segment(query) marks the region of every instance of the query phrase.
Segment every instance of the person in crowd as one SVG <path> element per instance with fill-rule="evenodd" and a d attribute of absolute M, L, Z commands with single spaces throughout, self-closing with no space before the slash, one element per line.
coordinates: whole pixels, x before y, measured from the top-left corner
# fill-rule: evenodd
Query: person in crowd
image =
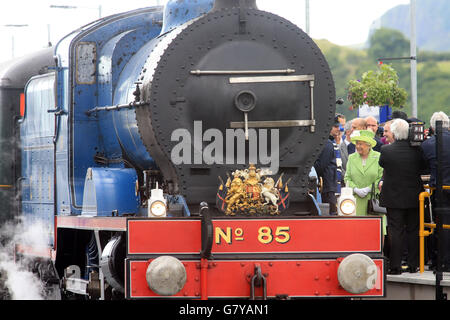
<path fill-rule="evenodd" d="M 430 187 L 436 187 L 437 172 L 436 141 L 436 121 L 442 121 L 442 172 L 442 184 L 445 186 L 450 186 L 450 140 L 449 117 L 443 112 L 435 112 L 430 119 L 430 124 L 431 128 L 434 133 L 431 137 L 423 142 L 421 146 L 426 164 L 430 175 Z M 443 266 L 443 271 L 450 272 L 450 230 L 444 229 L 444 233 L 442 239 L 444 243 Z M 450 190 L 443 190 L 443 202 L 441 206 L 449 208 L 450 206 Z M 438 205 L 436 202 L 436 192 L 433 192 L 431 198 L 431 202 L 433 210 L 433 216 L 437 217 L 437 212 L 434 211 Z M 450 211 L 449 214 L 443 214 L 442 224 L 450 225 Z"/>
<path fill-rule="evenodd" d="M 367 125 L 365 119 L 363 118 L 356 118 L 352 120 L 352 131 L 357 130 L 365 130 L 367 129 Z M 349 155 L 355 152 L 355 145 L 352 143 L 351 142 L 348 146 L 348 153 Z"/>
<path fill-rule="evenodd" d="M 381 140 L 383 144 L 390 144 L 394 142 L 394 138 L 390 129 L 391 124 L 393 120 L 389 120 L 391 121 L 387 121 L 384 126 L 383 137 Z"/>
<path fill-rule="evenodd" d="M 391 120 L 398 119 L 398 118 L 407 121 L 408 117 L 406 113 L 402 111 L 396 110 L 392 112 Z"/>
<path fill-rule="evenodd" d="M 370 130 L 354 130 L 351 136 L 351 141 L 356 145 L 356 152 L 350 155 L 349 154 L 344 181 L 345 180 L 346 187 L 353 189 L 356 200 L 356 215 L 361 216 L 367 215 L 368 200 L 370 199 L 371 192 L 373 183 L 377 186 L 383 174 L 383 170 L 379 165 L 378 160 L 379 162 L 380 153 L 372 150 L 376 143 L 374 139 L 374 133 Z"/>
<path fill-rule="evenodd" d="M 392 144 L 382 146 L 379 164 L 384 170 L 384 176 L 381 188 L 380 205 L 387 208 L 387 222 L 389 227 L 388 234 L 388 241 L 390 245 L 389 264 L 389 274 L 401 274 L 402 271 L 401 266 L 405 237 L 406 235 L 408 252 L 407 258 L 408 271 L 412 273 L 417 272 L 419 263 L 419 240 L 418 236 L 419 228 L 419 195 L 423 190 L 423 184 L 421 178 L 421 174 L 425 168 L 425 162 L 422 155 L 422 150 L 418 147 L 411 146 L 408 140 L 409 125 L 404 119 L 395 119 L 389 127 L 395 140 Z"/>
<path fill-rule="evenodd" d="M 337 131 L 339 131 L 339 124 L 335 122 L 330 132 L 329 138 L 326 142 L 325 146 L 318 158 L 315 162 L 314 167 L 318 176 L 322 178 L 322 188 L 321 195 L 323 203 L 329 203 L 329 211 L 330 215 L 337 215 L 337 201 L 336 194 L 338 191 L 338 186 L 337 167 L 336 158 L 333 141 L 334 141 L 333 134 Z"/>
<path fill-rule="evenodd" d="M 377 144 L 376 145 L 373 149 L 374 150 L 380 153 L 381 147 L 383 144 L 380 139 L 376 136 L 378 129 L 379 125 L 377 120 L 376 118 L 372 116 L 369 116 L 365 118 L 365 119 L 367 127 L 368 130 L 372 130 L 373 131 L 375 135 L 374 138 Z"/>
<path fill-rule="evenodd" d="M 341 187 L 343 183 L 342 162 L 339 145 L 340 145 L 342 139 L 342 133 L 341 129 L 342 127 L 340 121 L 341 121 L 339 117 L 343 115 L 337 114 L 335 118 L 334 124 L 330 134 L 330 139 L 332 140 L 335 154 L 337 170 L 337 190 L 336 194 L 337 198 L 340 195 L 341 191 Z"/>
<path fill-rule="evenodd" d="M 348 153 L 348 146 L 351 142 L 350 137 L 353 130 L 352 129 L 352 121 L 350 120 L 349 122 L 348 120 L 344 126 L 344 133 L 343 138 L 339 146 L 341 159 L 342 163 L 342 176 L 345 177 L 346 166 L 347 164 L 349 154 Z"/>
<path fill-rule="evenodd" d="M 346 122 L 346 117 L 344 115 L 337 113 L 336 116 L 341 126 L 344 126 Z"/>

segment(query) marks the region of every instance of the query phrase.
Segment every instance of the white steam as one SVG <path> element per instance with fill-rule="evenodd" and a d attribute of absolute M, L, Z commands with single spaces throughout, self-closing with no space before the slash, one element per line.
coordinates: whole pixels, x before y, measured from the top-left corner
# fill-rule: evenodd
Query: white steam
<path fill-rule="evenodd" d="M 24 258 L 20 260 L 15 259 L 14 253 L 16 244 L 43 248 L 48 247 L 48 228 L 41 224 L 37 223 L 26 227 L 21 220 L 16 223 L 8 223 L 2 226 L 0 230 L 0 238 L 4 239 L 0 246 L 0 270 L 2 285 L 7 288 L 9 297 L 13 300 L 41 300 L 45 299 L 43 283 L 39 280 L 38 276 L 29 270 L 31 264 L 31 260 Z"/>

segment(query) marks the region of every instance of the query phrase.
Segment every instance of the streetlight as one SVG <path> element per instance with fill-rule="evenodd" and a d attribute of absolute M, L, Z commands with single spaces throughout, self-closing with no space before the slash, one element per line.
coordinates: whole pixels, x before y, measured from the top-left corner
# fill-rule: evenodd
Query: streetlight
<path fill-rule="evenodd" d="M 310 32 L 310 9 L 309 0 L 305 0 L 305 12 L 306 28 L 306 32 L 309 36 Z"/>
<path fill-rule="evenodd" d="M 411 97 L 412 113 L 412 117 L 417 118 L 417 112 L 418 114 L 417 105 L 417 69 L 416 36 L 416 0 L 410 0 L 410 19 L 411 17 L 410 26 L 411 35 L 410 40 L 410 57 L 381 58 L 377 59 L 381 63 L 385 60 L 410 60 L 411 78 Z"/>
<path fill-rule="evenodd" d="M 18 28 L 27 27 L 30 25 L 26 24 L 6 24 L 2 26 L 4 27 L 13 28 Z M 15 54 L 15 41 L 14 34 L 12 34 L 11 39 L 11 50 L 12 58 L 14 58 Z"/>
<path fill-rule="evenodd" d="M 89 9 L 98 10 L 99 19 L 103 18 L 102 17 L 102 6 L 100 5 L 99 4 L 98 8 L 88 7 L 77 6 L 65 5 L 50 5 L 49 7 L 53 9 Z M 47 24 L 48 36 L 48 46 L 51 46 L 50 31 L 50 24 Z"/>
<path fill-rule="evenodd" d="M 412 116 L 417 118 L 417 67 L 416 44 L 416 0 L 410 0 L 410 7 L 411 23 L 410 27 L 411 29 L 410 46 L 410 50 L 411 60 L 410 59 L 411 67 L 411 92 L 412 112 Z"/>
<path fill-rule="evenodd" d="M 50 8 L 63 9 L 93 9 L 98 10 L 99 18 L 99 20 L 102 16 L 102 6 L 100 5 L 99 4 L 98 8 L 88 7 L 75 6 L 65 5 L 50 5 Z"/>

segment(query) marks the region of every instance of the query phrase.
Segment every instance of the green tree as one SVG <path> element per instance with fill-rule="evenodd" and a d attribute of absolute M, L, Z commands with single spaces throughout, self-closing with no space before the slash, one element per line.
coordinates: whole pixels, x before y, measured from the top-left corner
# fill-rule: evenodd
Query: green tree
<path fill-rule="evenodd" d="M 362 75 L 368 70 L 376 70 L 377 59 L 392 57 L 409 57 L 409 40 L 397 31 L 386 29 L 379 29 L 371 36 L 371 46 L 366 49 L 354 49 L 335 45 L 326 40 L 315 40 L 324 54 L 329 64 L 335 83 L 337 97 L 346 98 L 349 91 L 349 80 L 353 79 L 362 80 Z M 422 51 L 418 50 L 418 118 L 424 121 L 429 125 L 429 121 L 432 114 L 437 111 L 450 112 L 450 52 L 439 52 Z M 410 60 L 405 60 L 384 61 L 390 64 L 398 74 L 399 88 L 404 88 L 409 94 L 411 89 L 410 76 Z M 357 116 L 357 108 L 352 110 L 350 101 L 346 99 L 345 104 L 336 106 L 336 111 L 345 115 L 348 120 Z M 408 98 L 402 110 L 411 116 L 411 105 Z"/>
<path fill-rule="evenodd" d="M 385 28 L 382 28 L 375 31 L 370 38 L 370 48 L 368 49 L 368 53 L 369 57 L 375 61 L 380 58 L 391 58 L 404 57 L 409 56 L 410 43 L 408 39 L 399 31 Z M 397 66 L 394 67 L 397 69 Z"/>

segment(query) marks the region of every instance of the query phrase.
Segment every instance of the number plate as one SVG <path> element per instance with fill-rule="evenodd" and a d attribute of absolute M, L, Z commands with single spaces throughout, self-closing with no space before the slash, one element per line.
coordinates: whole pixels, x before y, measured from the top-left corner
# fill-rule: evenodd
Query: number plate
<path fill-rule="evenodd" d="M 382 220 L 378 217 L 348 217 L 320 218 L 286 218 L 252 219 L 239 218 L 213 219 L 213 239 L 212 254 L 251 253 L 344 253 L 360 252 L 381 253 Z M 129 255 L 168 254 L 199 254 L 201 250 L 201 219 L 141 219 L 129 218 L 127 222 L 127 246 Z"/>
<path fill-rule="evenodd" d="M 256 253 L 260 252 L 271 253 L 314 253 L 363 252 L 377 252 L 381 251 L 380 221 L 369 219 L 279 219 L 225 220 L 213 220 L 214 235 L 212 253 Z"/>

